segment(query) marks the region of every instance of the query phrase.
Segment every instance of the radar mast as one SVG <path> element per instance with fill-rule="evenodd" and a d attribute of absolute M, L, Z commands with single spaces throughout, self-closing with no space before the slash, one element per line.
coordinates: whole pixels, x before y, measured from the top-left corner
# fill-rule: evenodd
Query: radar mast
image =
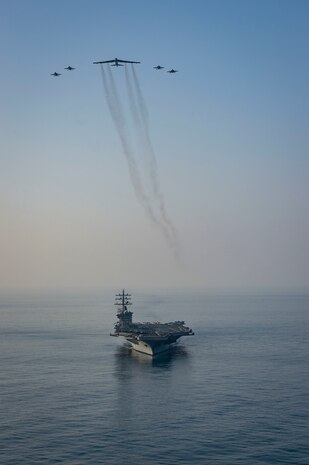
<path fill-rule="evenodd" d="M 118 306 L 117 313 L 117 317 L 122 324 L 128 324 L 132 323 L 132 318 L 133 312 L 128 310 L 127 306 L 132 305 L 131 298 L 132 300 L 131 294 L 127 293 L 123 289 L 122 293 L 116 294 L 115 298 L 115 302 L 114 305 Z"/>

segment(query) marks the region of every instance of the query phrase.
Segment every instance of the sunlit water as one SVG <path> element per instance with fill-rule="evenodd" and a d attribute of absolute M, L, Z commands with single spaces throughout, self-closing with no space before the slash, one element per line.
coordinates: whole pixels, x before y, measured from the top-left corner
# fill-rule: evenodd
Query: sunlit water
<path fill-rule="evenodd" d="M 1 400 L 0 409 L 0 464 L 40 464 L 170 465 L 239 464 L 309 464 L 307 427 L 308 423 L 308 385 L 306 376 L 309 297 L 300 295 L 242 296 L 213 295 L 200 293 L 134 293 L 134 319 L 141 321 L 168 321 L 183 318 L 195 332 L 195 336 L 184 338 L 167 354 L 155 359 L 130 351 L 122 339 L 109 337 L 115 318 L 112 292 L 100 295 L 6 296 L 0 299 Z"/>

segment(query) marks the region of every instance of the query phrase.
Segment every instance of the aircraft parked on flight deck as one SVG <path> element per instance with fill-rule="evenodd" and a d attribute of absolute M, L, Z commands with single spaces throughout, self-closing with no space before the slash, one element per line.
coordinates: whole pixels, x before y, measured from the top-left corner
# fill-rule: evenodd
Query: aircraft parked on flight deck
<path fill-rule="evenodd" d="M 99 64 L 110 63 L 114 63 L 110 66 L 125 66 L 121 63 L 127 63 L 138 64 L 141 62 L 133 61 L 123 60 L 116 58 L 112 60 L 103 61 L 93 62 L 93 64 Z"/>

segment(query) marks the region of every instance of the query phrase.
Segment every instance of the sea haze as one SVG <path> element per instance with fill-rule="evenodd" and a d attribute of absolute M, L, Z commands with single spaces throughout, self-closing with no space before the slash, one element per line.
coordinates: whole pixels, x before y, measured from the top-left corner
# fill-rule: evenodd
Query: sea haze
<path fill-rule="evenodd" d="M 99 294 L 3 296 L 0 300 L 1 349 L 0 462 L 5 465 L 34 464 L 152 465 L 191 464 L 196 465 L 269 464 L 306 465 L 308 461 L 308 386 L 306 382 L 309 295 L 219 295 L 203 293 L 139 293 L 133 293 L 133 319 L 141 321 L 169 321 L 182 318 L 195 332 L 195 336 L 181 339 L 169 353 L 156 359 L 130 351 L 124 339 L 109 337 L 115 318 L 114 295 L 110 292 Z"/>

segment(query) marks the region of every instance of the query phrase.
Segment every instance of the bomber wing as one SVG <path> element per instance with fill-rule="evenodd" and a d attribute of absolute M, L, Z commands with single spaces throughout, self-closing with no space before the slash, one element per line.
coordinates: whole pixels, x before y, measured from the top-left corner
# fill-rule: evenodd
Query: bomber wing
<path fill-rule="evenodd" d="M 111 63 L 115 62 L 115 59 L 111 60 L 103 61 L 93 62 L 93 64 L 100 64 L 107 63 Z"/>
<path fill-rule="evenodd" d="M 118 59 L 117 61 L 119 62 L 126 63 L 139 64 L 142 62 L 130 61 Z"/>

